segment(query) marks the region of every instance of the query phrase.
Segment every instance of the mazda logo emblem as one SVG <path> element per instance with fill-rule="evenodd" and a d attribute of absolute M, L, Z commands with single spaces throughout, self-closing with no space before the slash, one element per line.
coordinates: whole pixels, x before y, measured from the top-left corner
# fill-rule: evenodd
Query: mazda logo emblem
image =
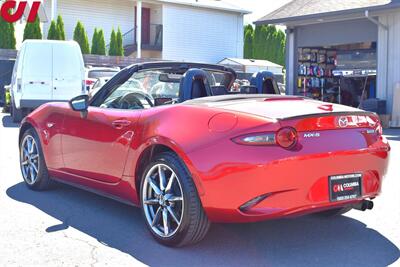
<path fill-rule="evenodd" d="M 348 126 L 349 122 L 347 117 L 341 117 L 338 119 L 338 123 L 339 127 L 344 128 Z"/>

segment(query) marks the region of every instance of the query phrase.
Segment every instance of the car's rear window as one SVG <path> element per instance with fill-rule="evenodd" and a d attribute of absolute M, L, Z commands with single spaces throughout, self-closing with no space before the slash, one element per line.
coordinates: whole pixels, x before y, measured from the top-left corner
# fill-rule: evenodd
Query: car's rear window
<path fill-rule="evenodd" d="M 111 77 L 115 75 L 118 71 L 114 70 L 93 70 L 88 72 L 88 78 L 95 79 L 105 77 Z"/>

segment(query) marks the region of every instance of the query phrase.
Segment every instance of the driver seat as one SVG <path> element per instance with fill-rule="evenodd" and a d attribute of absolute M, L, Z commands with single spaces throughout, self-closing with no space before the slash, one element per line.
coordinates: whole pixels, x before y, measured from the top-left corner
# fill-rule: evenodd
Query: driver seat
<path fill-rule="evenodd" d="M 183 76 L 180 81 L 179 98 L 179 102 L 183 102 L 189 100 L 203 97 L 212 96 L 213 94 L 207 79 L 207 74 L 204 70 L 198 69 L 193 68 L 188 70 Z"/>

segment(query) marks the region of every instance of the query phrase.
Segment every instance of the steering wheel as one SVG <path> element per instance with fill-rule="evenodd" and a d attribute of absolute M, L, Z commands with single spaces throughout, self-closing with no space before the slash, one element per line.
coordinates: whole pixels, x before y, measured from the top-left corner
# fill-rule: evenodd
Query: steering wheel
<path fill-rule="evenodd" d="M 119 102 L 119 108 L 122 109 L 145 109 L 145 108 L 141 100 L 144 99 L 146 100 L 150 107 L 154 107 L 153 99 L 147 94 L 143 92 L 134 92 L 130 93 L 126 93 L 118 102 Z"/>

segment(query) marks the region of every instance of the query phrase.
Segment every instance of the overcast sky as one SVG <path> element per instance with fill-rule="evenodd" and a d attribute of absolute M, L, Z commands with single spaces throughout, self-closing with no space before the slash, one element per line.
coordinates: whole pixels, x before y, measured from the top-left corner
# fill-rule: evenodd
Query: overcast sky
<path fill-rule="evenodd" d="M 267 14 L 279 8 L 285 4 L 291 1 L 292 0 L 224 0 L 224 1 L 253 12 L 252 14 L 248 15 L 245 16 L 245 24 L 251 23 L 257 20 Z"/>

